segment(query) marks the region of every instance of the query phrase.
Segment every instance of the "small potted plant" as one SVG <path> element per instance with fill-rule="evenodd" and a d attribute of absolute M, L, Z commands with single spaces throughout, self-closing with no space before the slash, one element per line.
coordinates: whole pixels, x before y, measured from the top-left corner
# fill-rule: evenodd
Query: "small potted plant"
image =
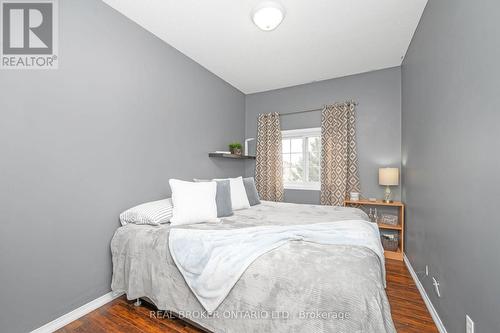
<path fill-rule="evenodd" d="M 238 155 L 242 155 L 242 146 L 240 142 L 233 142 L 229 144 L 229 147 L 231 154 Z"/>

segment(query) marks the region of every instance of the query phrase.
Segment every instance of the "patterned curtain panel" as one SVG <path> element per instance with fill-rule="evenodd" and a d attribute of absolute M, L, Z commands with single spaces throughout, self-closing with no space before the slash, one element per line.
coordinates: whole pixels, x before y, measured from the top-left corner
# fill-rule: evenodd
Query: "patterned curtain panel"
<path fill-rule="evenodd" d="M 258 129 L 256 153 L 256 187 L 262 200 L 275 201 L 282 201 L 284 196 L 282 162 L 282 140 L 279 115 L 278 113 L 260 114 L 258 120 Z"/>
<path fill-rule="evenodd" d="M 352 191 L 359 192 L 360 188 L 356 142 L 355 113 L 355 103 L 350 102 L 325 106 L 322 111 L 321 138 L 322 149 L 321 154 L 321 188 L 320 203 L 323 205 L 334 205 L 341 206 L 348 195 Z"/>

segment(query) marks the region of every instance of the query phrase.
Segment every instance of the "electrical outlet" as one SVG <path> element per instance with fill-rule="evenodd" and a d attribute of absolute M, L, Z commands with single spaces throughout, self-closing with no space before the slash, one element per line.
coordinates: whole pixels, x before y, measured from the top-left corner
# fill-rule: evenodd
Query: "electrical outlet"
<path fill-rule="evenodd" d="M 427 264 L 425 267 L 425 275 L 428 276 L 429 274 L 429 267 Z"/>
<path fill-rule="evenodd" d="M 466 333 L 474 333 L 474 323 L 471 318 L 467 315 L 466 316 Z"/>

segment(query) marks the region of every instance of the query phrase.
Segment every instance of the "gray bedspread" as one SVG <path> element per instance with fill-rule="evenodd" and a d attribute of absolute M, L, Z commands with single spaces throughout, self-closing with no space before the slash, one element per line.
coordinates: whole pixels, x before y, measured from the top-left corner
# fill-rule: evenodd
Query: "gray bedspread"
<path fill-rule="evenodd" d="M 170 225 L 150 226 L 129 224 L 117 230 L 111 242 L 113 265 L 112 290 L 126 292 L 128 300 L 147 296 L 160 310 L 170 310 L 214 332 L 366 332 L 375 333 L 396 332 L 391 317 L 390 308 L 385 291 L 380 260 L 374 252 L 364 247 L 348 245 L 323 245 L 301 241 L 292 241 L 263 255 L 251 264 L 222 303 L 211 316 L 207 314 L 187 285 L 172 259 L 168 247 Z M 201 229 L 227 229 L 266 225 L 289 225 L 367 219 L 366 214 L 357 209 L 349 208 L 264 202 L 259 205 L 237 212 L 219 224 L 202 224 L 177 227 Z"/>

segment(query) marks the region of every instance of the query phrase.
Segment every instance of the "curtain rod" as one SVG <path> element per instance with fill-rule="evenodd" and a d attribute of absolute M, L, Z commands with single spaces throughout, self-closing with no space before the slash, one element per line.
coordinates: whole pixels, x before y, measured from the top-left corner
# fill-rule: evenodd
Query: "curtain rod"
<path fill-rule="evenodd" d="M 321 111 L 323 110 L 323 106 L 322 108 L 312 109 L 299 111 L 293 112 L 279 113 L 280 116 L 294 114 L 309 113 L 307 112 Z"/>
<path fill-rule="evenodd" d="M 312 112 L 318 111 L 322 111 L 324 107 L 323 105 L 323 107 L 314 109 L 303 110 L 299 111 L 279 113 L 280 116 L 286 115 L 297 114 Z M 357 106 L 360 103 L 354 102 L 349 102 L 347 103 L 351 103 Z"/>

